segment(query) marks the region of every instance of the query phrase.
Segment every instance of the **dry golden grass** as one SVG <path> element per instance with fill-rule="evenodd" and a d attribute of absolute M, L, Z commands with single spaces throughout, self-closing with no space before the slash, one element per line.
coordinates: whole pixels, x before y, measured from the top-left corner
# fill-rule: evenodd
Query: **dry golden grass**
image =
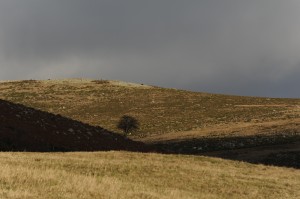
<path fill-rule="evenodd" d="M 300 99 L 281 99 L 219 95 L 213 94 L 192 92 L 173 89 L 167 89 L 137 84 L 114 81 L 108 81 L 100 80 L 96 81 L 76 79 L 73 80 L 20 81 L 6 82 L 0 83 L 0 98 L 61 115 L 93 125 L 98 125 L 113 131 L 118 132 L 116 125 L 119 118 L 125 114 L 134 116 L 141 122 L 141 129 L 134 135 L 135 139 L 143 138 L 169 133 L 170 136 L 180 136 L 182 131 L 184 135 L 191 134 L 186 132 L 192 132 L 193 136 L 206 136 L 211 134 L 204 129 L 220 126 L 224 129 L 239 124 L 249 124 L 253 126 L 267 122 L 278 121 L 289 121 L 292 119 L 300 118 Z"/>
<path fill-rule="evenodd" d="M 37 198 L 49 199 L 68 198 L 72 199 L 77 198 L 94 198 L 98 199 L 105 198 L 137 198 L 141 199 L 164 198 L 170 198 L 174 199 L 185 198 L 273 198 L 300 198 L 300 170 L 264 166 L 205 157 L 173 155 L 150 154 L 121 152 L 96 152 L 94 153 L 0 153 L 0 198 L 20 198 L 24 199 Z"/>
<path fill-rule="evenodd" d="M 157 198 L 179 198 L 287 198 L 300 198 L 300 170 L 259 165 L 198 156 L 168 155 L 120 152 L 97 152 L 93 153 L 0 153 L 0 198 L 26 199 L 93 198 L 134 198 L 148 199 Z M 122 115 L 127 114 L 134 116 L 141 122 L 141 128 L 135 138 L 142 136 L 144 141 L 151 141 L 193 138 L 201 136 L 209 136 L 252 135 L 260 132 L 271 133 L 280 130 L 299 131 L 300 107 L 300 99 L 277 99 L 218 95 L 177 90 L 113 81 L 78 80 L 23 81 L 5 82 L 0 83 L 0 98 L 19 103 L 35 108 L 69 117 L 93 125 L 98 125 L 117 132 L 116 123 Z"/>
<path fill-rule="evenodd" d="M 173 132 L 162 134 L 149 136 L 142 138 L 137 139 L 147 143 L 157 142 L 176 141 L 181 141 L 189 139 L 195 139 L 211 137 L 216 137 L 220 138 L 229 137 L 239 137 L 255 135 L 261 135 L 270 136 L 283 133 L 284 132 L 291 132 L 299 134 L 300 130 L 300 118 L 295 118 L 297 119 L 281 120 L 270 121 L 262 122 L 257 122 L 253 123 L 249 122 L 242 122 L 226 124 L 218 124 L 214 126 L 206 127 L 192 130 L 188 131 L 183 131 L 179 133 L 177 132 Z"/>

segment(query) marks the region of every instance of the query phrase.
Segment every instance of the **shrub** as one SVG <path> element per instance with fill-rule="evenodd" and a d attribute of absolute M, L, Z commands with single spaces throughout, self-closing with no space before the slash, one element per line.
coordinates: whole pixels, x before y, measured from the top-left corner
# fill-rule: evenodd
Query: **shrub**
<path fill-rule="evenodd" d="M 125 115 L 121 117 L 118 123 L 117 128 L 123 130 L 123 131 L 125 135 L 126 136 L 132 134 L 130 133 L 136 130 L 139 129 L 139 124 L 138 120 L 131 116 Z"/>

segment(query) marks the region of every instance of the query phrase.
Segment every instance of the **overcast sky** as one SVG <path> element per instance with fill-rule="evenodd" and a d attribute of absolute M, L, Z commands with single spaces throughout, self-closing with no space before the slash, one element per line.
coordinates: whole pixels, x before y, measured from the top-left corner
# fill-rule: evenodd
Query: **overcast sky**
<path fill-rule="evenodd" d="M 0 80 L 25 79 L 87 78 L 100 79 L 112 79 L 156 85 L 160 86 L 218 93 L 279 97 L 300 97 L 300 0 L 295 0 L 0 0 Z"/>

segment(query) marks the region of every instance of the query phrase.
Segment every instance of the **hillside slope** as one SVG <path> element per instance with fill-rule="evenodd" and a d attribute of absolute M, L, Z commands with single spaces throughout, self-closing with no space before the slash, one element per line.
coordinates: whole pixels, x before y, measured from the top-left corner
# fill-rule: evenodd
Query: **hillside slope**
<path fill-rule="evenodd" d="M 132 136 L 137 139 L 144 138 L 143 141 L 150 139 L 155 140 L 155 136 L 168 135 L 172 137 L 164 137 L 167 139 L 182 135 L 192 135 L 192 137 L 238 134 L 243 135 L 244 130 L 229 129 L 235 126 L 246 126 L 246 129 L 259 126 L 267 126 L 263 131 L 267 133 L 271 122 L 282 122 L 287 121 L 287 126 L 290 126 L 289 122 L 294 123 L 294 121 L 300 118 L 300 99 L 280 99 L 221 95 L 162 88 L 138 84 L 101 80 L 86 80 L 76 79 L 74 80 L 53 80 L 37 81 L 33 80 L 5 82 L 0 83 L 0 98 L 32 107 L 45 111 L 57 114 L 95 126 L 101 126 L 115 132 L 120 132 L 115 126 L 120 117 L 126 114 L 132 115 L 140 121 L 141 125 L 141 129 Z M 259 131 L 253 130 L 249 134 L 255 134 Z M 222 129 L 228 129 L 224 133 Z"/>
<path fill-rule="evenodd" d="M 0 100 L 0 150 L 9 151 L 81 151 L 122 150 L 145 151 L 144 144 L 132 141 L 120 135 L 111 132 L 100 127 L 95 127 L 67 118 L 57 115 L 41 111 L 21 105 L 2 100 Z"/>

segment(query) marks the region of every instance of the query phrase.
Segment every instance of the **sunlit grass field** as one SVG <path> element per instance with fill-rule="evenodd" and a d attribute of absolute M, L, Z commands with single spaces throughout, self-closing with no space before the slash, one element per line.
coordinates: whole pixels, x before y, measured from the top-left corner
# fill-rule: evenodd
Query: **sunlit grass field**
<path fill-rule="evenodd" d="M 0 155 L 0 198 L 29 199 L 43 198 L 47 199 L 70 198 L 94 198 L 98 199 L 105 198 L 143 198 L 147 199 L 158 198 L 168 198 L 172 199 L 187 198 L 293 198 L 300 198 L 300 170 L 258 165 L 198 156 L 167 155 L 120 152 L 68 153 L 2 153 Z"/>

